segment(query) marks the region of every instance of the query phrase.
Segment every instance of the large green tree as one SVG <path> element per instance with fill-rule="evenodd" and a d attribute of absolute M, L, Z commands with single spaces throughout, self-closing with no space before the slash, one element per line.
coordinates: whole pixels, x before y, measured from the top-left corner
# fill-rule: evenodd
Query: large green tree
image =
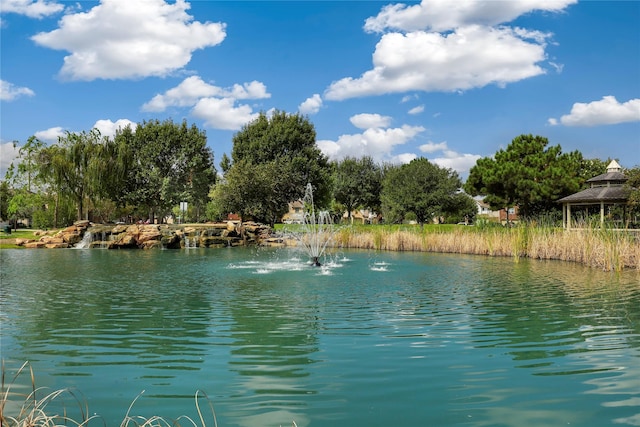
<path fill-rule="evenodd" d="M 386 220 L 392 222 L 401 222 L 408 213 L 412 213 L 421 225 L 437 216 L 443 215 L 455 203 L 454 199 L 461 185 L 460 179 L 456 172 L 439 166 L 430 162 L 425 158 L 418 158 L 407 164 L 387 169 L 383 182 L 381 195 L 382 207 Z"/>
<path fill-rule="evenodd" d="M 203 213 L 208 197 L 210 186 L 214 184 L 216 175 L 212 150 L 207 145 L 206 134 L 194 125 L 188 126 L 186 122 L 176 123 L 170 120 L 153 120 L 144 122 L 133 129 L 127 127 L 117 133 L 115 139 L 118 144 L 124 144 L 131 150 L 132 164 L 127 176 L 127 184 L 125 201 L 144 210 L 150 219 L 170 213 L 172 208 L 183 201 L 196 208 L 196 221 L 199 213 Z"/>
<path fill-rule="evenodd" d="M 233 136 L 232 163 L 225 174 L 225 180 L 214 193 L 223 200 L 215 202 L 218 206 L 222 205 L 231 212 L 239 213 L 245 218 L 250 218 L 272 224 L 279 220 L 288 208 L 288 202 L 303 198 L 307 182 L 311 183 L 314 190 L 314 199 L 319 206 L 328 206 L 331 198 L 331 175 L 328 160 L 316 146 L 314 125 L 307 118 L 300 115 L 277 111 L 268 117 L 264 112 Z"/>
<path fill-rule="evenodd" d="M 340 161 L 334 163 L 334 197 L 336 201 L 344 206 L 348 213 L 350 220 L 352 211 L 358 208 L 367 208 L 378 212 L 380 208 L 380 197 L 382 182 L 382 171 L 380 166 L 374 162 L 370 156 L 365 156 L 361 158 L 348 157 Z"/>
<path fill-rule="evenodd" d="M 485 201 L 495 209 L 518 206 L 521 216 L 528 217 L 557 209 L 555 201 L 579 190 L 583 181 L 581 174 L 582 155 L 577 151 L 563 154 L 560 146 L 548 146 L 547 138 L 530 135 L 520 135 L 512 140 L 506 149 L 499 150 L 494 156 L 479 159 L 471 169 L 464 188 L 468 194 L 486 196 Z"/>
<path fill-rule="evenodd" d="M 118 148 L 112 140 L 101 135 L 97 128 L 87 132 L 74 133 L 68 132 L 64 136 L 59 138 L 58 142 L 39 151 L 39 168 L 41 176 L 53 187 L 58 196 L 69 196 L 75 201 L 78 219 L 88 218 L 89 209 L 85 209 L 87 202 L 96 203 L 108 194 L 110 188 L 117 186 L 112 182 L 117 179 L 121 184 L 125 166 L 116 166 L 116 162 L 120 156 Z"/>

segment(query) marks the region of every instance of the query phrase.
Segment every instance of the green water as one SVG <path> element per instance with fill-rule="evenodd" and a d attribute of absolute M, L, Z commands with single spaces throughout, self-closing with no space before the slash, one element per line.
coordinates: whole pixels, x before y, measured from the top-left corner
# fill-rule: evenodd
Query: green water
<path fill-rule="evenodd" d="M 337 255 L 338 264 L 327 269 L 310 268 L 292 252 L 233 248 L 150 251 L 68 250 L 2 250 L 0 272 L 1 353 L 8 375 L 28 359 L 34 371 L 37 385 L 54 389 L 70 387 L 102 419 L 89 425 L 119 426 L 131 402 L 138 396 L 130 415 L 197 418 L 194 395 L 198 389 L 206 392 L 215 409 L 218 426 L 308 426 L 577 426 L 640 425 L 640 274 L 633 272 L 617 275 L 566 263 L 434 254 L 383 253 L 352 251 Z M 31 379 L 21 374 L 14 390 L 25 390 Z M 201 401 L 207 427 L 213 425 L 212 414 Z M 68 398 L 64 405 L 78 409 Z M 15 400 L 5 411 L 15 410 Z"/>

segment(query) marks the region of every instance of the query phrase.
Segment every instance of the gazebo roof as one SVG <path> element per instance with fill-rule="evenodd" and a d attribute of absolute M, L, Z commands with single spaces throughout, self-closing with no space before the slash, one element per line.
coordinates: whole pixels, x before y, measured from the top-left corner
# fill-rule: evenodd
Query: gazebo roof
<path fill-rule="evenodd" d="M 608 182 L 624 182 L 628 179 L 622 172 L 618 172 L 614 171 L 615 172 L 608 172 L 589 179 L 586 181 L 587 183 Z"/>
<path fill-rule="evenodd" d="M 626 202 L 630 194 L 631 190 L 629 187 L 619 186 L 604 186 L 600 187 L 593 187 L 568 196 L 558 200 L 559 203 L 598 203 L 602 202 L 615 203 L 622 203 Z"/>
<path fill-rule="evenodd" d="M 607 172 L 589 179 L 585 182 L 595 184 L 593 183 L 606 182 L 621 183 L 626 182 L 628 178 L 622 173 L 622 168 L 616 160 L 612 160 L 607 167 Z"/>

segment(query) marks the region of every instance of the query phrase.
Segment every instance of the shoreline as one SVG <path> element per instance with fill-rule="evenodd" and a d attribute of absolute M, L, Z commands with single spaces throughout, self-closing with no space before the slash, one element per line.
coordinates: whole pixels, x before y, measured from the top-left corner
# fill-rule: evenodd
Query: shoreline
<path fill-rule="evenodd" d="M 512 257 L 516 262 L 521 258 L 574 262 L 605 271 L 640 271 L 640 232 L 591 228 L 568 230 L 551 227 L 525 225 L 511 228 L 495 227 L 482 228 L 462 227 L 443 229 L 426 226 L 407 229 L 393 226 L 354 227 L 350 226 L 336 227 L 333 232 L 333 242 L 329 247 L 400 252 L 404 251 L 413 252 L 454 253 L 473 255 Z M 184 224 L 172 227 L 181 239 L 191 236 L 192 242 L 207 237 L 206 244 L 197 247 L 222 247 L 243 245 L 248 242 L 238 232 L 233 238 L 227 234 L 240 231 L 238 225 L 225 224 L 205 225 Z M 273 231 L 257 236 L 253 233 L 262 226 L 252 223 L 252 243 L 258 245 L 276 247 L 297 245 L 298 241 L 288 236 L 286 231 Z M 43 247 L 36 245 L 29 246 L 23 243 L 26 239 L 16 238 L 3 238 L 0 242 L 3 246 L 15 244 L 28 248 Z M 225 233 L 212 240 L 212 236 L 201 235 L 206 228 L 215 228 Z M 139 241 L 146 240 L 147 233 L 141 228 L 136 236 Z M 157 239 L 157 245 L 139 244 L 139 248 L 148 249 L 160 247 Z M 79 242 L 85 233 L 79 234 L 74 236 Z M 178 244 L 173 248 L 185 247 Z M 162 238 L 158 232 L 156 238 Z"/>
<path fill-rule="evenodd" d="M 523 226 L 508 229 L 494 228 L 473 231 L 456 229 L 449 231 L 399 230 L 395 231 L 383 230 L 362 231 L 344 230 L 337 230 L 335 246 L 346 248 L 397 251 L 451 253 L 491 256 L 511 257 L 518 261 L 521 257 L 540 260 L 555 260 L 578 263 L 605 271 L 640 270 L 640 236 L 624 231 L 603 230 L 597 229 L 567 230 L 552 228 Z"/>

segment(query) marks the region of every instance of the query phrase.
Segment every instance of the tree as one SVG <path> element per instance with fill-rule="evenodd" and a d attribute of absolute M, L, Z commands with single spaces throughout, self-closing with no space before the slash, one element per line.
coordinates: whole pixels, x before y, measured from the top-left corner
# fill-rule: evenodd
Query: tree
<path fill-rule="evenodd" d="M 518 206 L 521 216 L 528 217 L 557 209 L 555 201 L 579 190 L 582 183 L 581 173 L 582 155 L 577 151 L 563 154 L 560 145 L 548 147 L 548 139 L 540 136 L 520 135 L 512 140 L 507 148 L 499 150 L 494 156 L 479 159 L 471 169 L 464 188 L 468 194 L 486 196 L 485 201 L 495 209 Z"/>
<path fill-rule="evenodd" d="M 417 221 L 421 225 L 446 212 L 453 203 L 453 199 L 460 187 L 461 182 L 456 172 L 449 169 L 442 168 L 430 162 L 425 158 L 419 158 L 398 167 L 389 168 L 386 172 L 382 186 L 381 200 L 386 219 L 395 222 L 403 220 L 408 213 L 414 214 Z"/>
<path fill-rule="evenodd" d="M 476 202 L 467 194 L 463 192 L 459 192 L 449 198 L 443 209 L 443 213 L 447 223 L 453 223 L 464 222 L 467 224 L 473 221 L 477 213 L 478 208 Z"/>
<path fill-rule="evenodd" d="M 380 166 L 375 163 L 371 157 L 366 156 L 359 159 L 351 157 L 348 157 L 338 162 L 334 163 L 334 197 L 336 201 L 344 206 L 348 213 L 350 220 L 352 211 L 358 208 L 363 207 L 375 210 L 379 210 L 380 204 L 380 194 L 382 182 L 382 174 Z"/>
<path fill-rule="evenodd" d="M 225 201 L 220 203 L 232 211 L 254 219 L 272 224 L 279 220 L 288 208 L 288 203 L 303 198 L 307 183 L 311 183 L 314 191 L 314 198 L 318 206 L 328 206 L 331 198 L 331 181 L 328 160 L 317 147 L 315 141 L 316 134 L 313 124 L 306 118 L 300 115 L 276 111 L 269 118 L 264 112 L 233 136 L 232 163 L 225 176 L 225 182 L 220 185 L 217 195 Z"/>
<path fill-rule="evenodd" d="M 26 192 L 32 192 L 32 181 L 34 181 L 37 174 L 37 163 L 35 162 L 35 158 L 40 150 L 44 147 L 44 143 L 32 135 L 23 146 L 19 150 L 19 155 L 22 160 L 18 165 L 18 175 L 26 175 L 27 182 L 26 183 Z"/>
<path fill-rule="evenodd" d="M 628 179 L 625 184 L 630 190 L 629 198 L 627 202 L 629 209 L 629 214 L 631 218 L 635 220 L 640 214 L 640 165 L 630 169 L 625 170 L 625 174 Z"/>
<path fill-rule="evenodd" d="M 85 209 L 87 201 L 95 204 L 122 185 L 127 168 L 127 164 L 122 163 L 127 151 L 124 144 L 117 144 L 107 137 L 103 137 L 96 128 L 88 132 L 73 133 L 67 132 L 64 137 L 59 138 L 58 143 L 42 149 L 39 153 L 39 171 L 45 181 L 52 185 L 59 196 L 64 195 L 72 197 L 77 207 L 77 219 L 88 219 L 89 209 Z"/>
<path fill-rule="evenodd" d="M 8 207 L 9 201 L 12 196 L 12 191 L 9 186 L 8 180 L 2 180 L 0 183 L 0 220 L 4 220 L 8 219 Z"/>
<path fill-rule="evenodd" d="M 608 164 L 611 162 L 611 158 L 605 161 L 598 159 L 583 159 L 581 163 L 580 170 L 580 177 L 582 181 L 582 188 L 585 189 L 589 187 L 586 181 L 596 176 L 606 173 Z"/>
<path fill-rule="evenodd" d="M 221 168 L 223 175 L 227 173 L 231 166 L 231 160 L 226 153 L 223 153 L 222 158 L 219 164 Z"/>
<path fill-rule="evenodd" d="M 194 125 L 188 126 L 185 120 L 179 125 L 170 120 L 163 121 L 153 120 L 138 125 L 134 130 L 128 127 L 116 133 L 116 143 L 128 146 L 131 151 L 132 165 L 127 177 L 126 196 L 124 201 L 143 208 L 150 219 L 170 213 L 173 207 L 183 201 L 195 208 L 196 220 L 206 204 L 210 188 L 215 182 L 216 175 L 212 150 L 207 145 L 206 134 Z"/>

